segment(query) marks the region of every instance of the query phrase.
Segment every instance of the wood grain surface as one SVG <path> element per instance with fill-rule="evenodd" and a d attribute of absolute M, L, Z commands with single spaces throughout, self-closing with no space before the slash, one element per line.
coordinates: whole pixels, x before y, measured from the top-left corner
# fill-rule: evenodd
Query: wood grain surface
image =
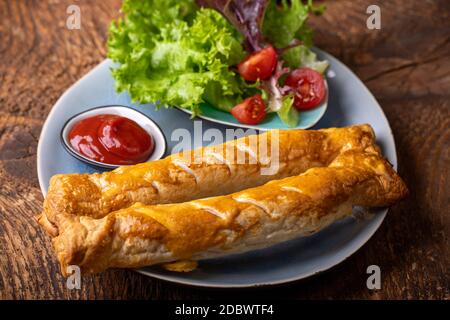
<path fill-rule="evenodd" d="M 83 276 L 81 290 L 68 290 L 52 252 L 49 239 L 34 220 L 40 211 L 43 199 L 38 184 L 36 169 L 36 150 L 41 127 L 53 104 L 69 86 L 105 58 L 108 24 L 119 15 L 120 1 L 1 0 L 0 5 L 0 299 L 156 299 L 245 298 L 249 297 L 311 299 L 450 299 L 450 248 L 449 244 L 450 226 L 449 197 L 450 175 L 450 4 L 449 0 L 409 1 L 342 0 L 326 1 L 328 9 L 322 17 L 311 19 L 316 33 L 316 45 L 339 58 L 357 74 L 375 95 L 391 124 L 398 148 L 399 172 L 411 189 L 410 198 L 391 209 L 386 220 L 375 235 L 362 249 L 338 266 L 316 277 L 277 287 L 243 290 L 209 290 L 176 285 L 143 276 L 132 271 L 114 270 L 95 276 Z M 373 264 L 379 265 L 382 272 L 382 289 L 371 291 L 366 288 L 366 267 Z M 381 30 L 367 30 L 366 25 L 366 9 L 371 3 L 381 6 Z M 67 7 L 75 3 L 81 8 L 81 30 L 66 29 Z"/>

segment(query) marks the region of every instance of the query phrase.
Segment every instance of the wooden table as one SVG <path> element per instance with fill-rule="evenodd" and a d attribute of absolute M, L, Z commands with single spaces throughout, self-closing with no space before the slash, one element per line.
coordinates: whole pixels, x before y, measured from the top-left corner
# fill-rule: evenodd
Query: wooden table
<path fill-rule="evenodd" d="M 322 17 L 311 19 L 316 32 L 316 44 L 348 65 L 366 84 L 378 100 L 391 124 L 397 145 L 400 173 L 410 187 L 410 198 L 392 208 L 381 228 L 365 246 L 342 264 L 319 276 L 279 287 L 245 290 L 209 290 L 181 286 L 145 277 L 131 271 L 114 270 L 95 276 L 84 276 L 81 290 L 67 290 L 50 246 L 50 241 L 33 218 L 41 211 L 43 198 L 39 189 L 36 171 L 36 149 L 41 128 L 53 104 L 70 85 L 105 58 L 108 25 L 119 13 L 120 1 L 87 1 L 53 0 L 45 1 L 5 0 L 0 2 L 0 298 L 26 299 L 131 298 L 158 299 L 240 298 L 251 297 L 271 298 L 330 299 L 354 298 L 373 299 L 450 299 L 449 268 L 450 246 L 449 177 L 450 159 L 450 4 L 449 0 L 417 1 L 393 0 L 389 1 L 355 0 L 327 1 L 328 10 Z M 374 291 L 366 288 L 366 267 L 373 264 L 380 265 L 382 273 L 382 289 Z M 73 2 L 81 7 L 81 30 L 67 30 L 66 25 L 66 8 Z M 366 29 L 366 9 L 371 3 L 381 6 L 381 30 Z"/>

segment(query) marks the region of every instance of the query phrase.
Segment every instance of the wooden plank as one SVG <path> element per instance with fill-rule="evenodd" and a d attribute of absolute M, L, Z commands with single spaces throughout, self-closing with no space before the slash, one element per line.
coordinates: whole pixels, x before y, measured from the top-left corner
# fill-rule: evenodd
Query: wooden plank
<path fill-rule="evenodd" d="M 33 218 L 40 212 L 43 200 L 38 185 L 36 170 L 36 148 L 41 127 L 49 111 L 60 95 L 75 81 L 105 58 L 108 25 L 119 13 L 120 1 L 78 1 L 81 11 L 82 30 L 69 30 L 65 27 L 66 9 L 73 1 L 11 1 L 0 1 L 0 294 L 0 298 L 70 299 L 123 299 L 127 298 L 162 299 L 186 299 L 244 297 L 279 298 L 324 299 L 354 298 L 371 299 L 450 299 L 449 270 L 449 247 L 450 217 L 449 213 L 450 121 L 450 4 L 447 0 L 425 1 L 391 1 L 343 0 L 326 2 L 328 9 L 324 16 L 311 19 L 316 35 L 316 45 L 333 54 L 355 71 L 372 91 L 382 106 L 392 126 L 398 148 L 399 171 L 411 189 L 410 198 L 394 207 L 378 232 L 362 249 L 336 268 L 315 277 L 279 287 L 247 290 L 207 290 L 180 286 L 142 276 L 131 271 L 113 270 L 100 275 L 83 277 L 81 290 L 67 290 L 65 280 L 60 274 L 49 240 Z M 380 265 L 382 272 L 382 290 L 371 291 L 366 288 L 366 267 L 372 264 Z M 382 11 L 382 30 L 369 30 L 365 27 L 367 16 L 366 9 L 369 4 L 378 4 Z"/>

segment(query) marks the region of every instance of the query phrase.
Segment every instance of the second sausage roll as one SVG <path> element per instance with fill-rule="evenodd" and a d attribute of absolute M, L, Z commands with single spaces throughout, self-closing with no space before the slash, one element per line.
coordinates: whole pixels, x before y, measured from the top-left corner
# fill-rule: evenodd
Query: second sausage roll
<path fill-rule="evenodd" d="M 352 206 L 381 207 L 392 205 L 407 194 L 407 188 L 388 162 L 376 152 L 348 150 L 342 153 L 327 167 L 313 168 L 299 175 L 269 182 L 265 185 L 228 195 L 197 200 L 183 203 L 147 206 L 142 204 L 136 204 L 128 208 L 111 213 L 101 219 L 63 214 L 58 218 L 59 236 L 52 240 L 64 274 L 68 265 L 79 265 L 84 272 L 99 272 L 112 267 L 132 268 L 187 259 L 198 260 L 263 248 L 298 237 L 309 235 L 352 213 Z"/>

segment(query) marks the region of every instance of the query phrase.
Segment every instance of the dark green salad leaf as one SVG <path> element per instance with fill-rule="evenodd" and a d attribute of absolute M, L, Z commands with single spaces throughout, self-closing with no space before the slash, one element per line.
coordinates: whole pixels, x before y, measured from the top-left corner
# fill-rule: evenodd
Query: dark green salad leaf
<path fill-rule="evenodd" d="M 263 32 L 269 42 L 280 48 L 289 46 L 296 39 L 301 40 L 301 45 L 286 50 L 283 54 L 283 59 L 288 67 L 294 69 L 300 66 L 312 68 L 322 74 L 328 66 L 328 61 L 318 61 L 316 55 L 309 49 L 313 44 L 313 33 L 307 22 L 309 13 L 320 14 L 325 10 L 325 6 L 320 6 L 316 7 L 312 5 L 312 0 L 308 0 L 307 4 L 303 4 L 300 0 L 284 0 L 280 1 L 271 1 L 268 7 L 263 26 Z"/>
<path fill-rule="evenodd" d="M 197 4 L 202 7 L 216 10 L 222 14 L 245 38 L 245 44 L 249 51 L 252 52 L 260 50 L 264 47 L 260 45 L 263 44 L 262 23 L 269 0 L 255 0 L 251 1 L 233 0 L 197 0 Z"/>
<path fill-rule="evenodd" d="M 108 57 L 118 64 L 112 71 L 118 92 L 128 91 L 133 101 L 144 103 L 155 102 L 158 107 L 176 106 L 189 109 L 196 115 L 200 113 L 199 104 L 206 102 L 219 109 L 227 111 L 247 97 L 262 92 L 271 99 L 270 92 L 264 92 L 264 85 L 258 87 L 243 80 L 235 70 L 235 66 L 248 54 L 245 50 L 252 51 L 261 48 L 267 43 L 271 43 L 282 51 L 286 67 L 297 68 L 305 64 L 322 72 L 327 64 L 319 63 L 309 47 L 312 43 L 310 30 L 306 24 L 308 14 L 314 11 L 310 1 L 304 5 L 300 0 L 285 1 L 267 0 L 239 1 L 235 0 L 192 0 L 125 0 L 122 7 L 124 16 L 111 24 L 108 42 Z M 269 111 L 280 111 L 284 99 L 272 99 L 277 105 L 268 105 Z M 280 87 L 271 79 L 272 89 Z M 283 121 L 292 127 L 294 120 Z"/>
<path fill-rule="evenodd" d="M 276 1 L 270 1 L 267 10 L 264 20 L 263 28 L 263 32 L 269 42 L 280 48 L 288 46 L 294 39 L 298 39 L 308 46 L 312 46 L 312 33 L 309 27 L 306 23 L 311 7 L 308 5 L 304 5 L 301 0 L 293 0 L 291 1 L 283 0 L 279 3 Z"/>

